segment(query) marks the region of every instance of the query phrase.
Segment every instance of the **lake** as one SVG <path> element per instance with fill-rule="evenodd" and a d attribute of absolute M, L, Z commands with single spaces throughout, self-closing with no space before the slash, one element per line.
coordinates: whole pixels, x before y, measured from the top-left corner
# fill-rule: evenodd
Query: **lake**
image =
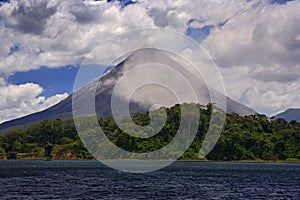
<path fill-rule="evenodd" d="M 258 163 L 202 162 L 178 162 L 174 163 L 168 167 L 158 171 L 144 174 L 133 174 L 121 172 L 111 169 L 96 161 L 24 161 L 20 160 L 12 161 L 4 161 L 0 161 L 0 199 L 171 199 L 169 198 L 178 199 L 300 199 L 300 163 Z"/>

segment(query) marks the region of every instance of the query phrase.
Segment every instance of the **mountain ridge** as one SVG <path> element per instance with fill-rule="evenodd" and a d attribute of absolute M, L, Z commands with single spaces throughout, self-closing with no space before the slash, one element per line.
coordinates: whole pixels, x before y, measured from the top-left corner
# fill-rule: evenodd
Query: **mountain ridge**
<path fill-rule="evenodd" d="M 201 105 L 206 105 L 211 102 L 210 95 L 211 90 L 209 91 L 204 81 L 197 82 L 198 80 L 188 71 L 183 68 L 171 58 L 163 53 L 155 51 L 151 49 L 144 49 L 136 51 L 131 54 L 108 72 L 72 94 L 65 99 L 53 106 L 42 111 L 9 121 L 0 124 L 0 131 L 12 130 L 26 127 L 44 120 L 61 118 L 65 119 L 73 117 L 72 110 L 73 103 L 79 104 L 81 109 L 79 112 L 86 114 L 92 113 L 96 110 L 96 114 L 101 117 L 106 117 L 112 115 L 111 106 L 111 99 L 114 88 L 123 75 L 133 69 L 133 66 L 143 65 L 143 63 L 161 63 L 167 66 L 172 66 L 182 74 L 188 77 L 190 82 L 195 86 L 197 96 Z M 158 101 L 159 104 L 166 107 L 174 105 L 174 98 L 169 98 L 165 92 L 166 91 L 156 87 L 148 87 L 146 91 L 140 91 L 139 95 L 133 96 L 133 100 L 129 102 L 130 112 L 147 112 Z M 213 90 L 215 97 L 221 99 L 225 97 L 227 102 L 226 108 L 226 112 L 229 113 L 235 112 L 242 116 L 254 114 L 254 110 L 246 106 L 231 99 L 215 90 Z M 135 79 L 140 78 L 139 76 L 135 76 L 129 80 L 127 84 L 135 83 Z M 91 102 L 95 101 L 95 110 L 92 110 L 87 102 Z M 144 72 L 142 79 L 145 76 L 151 77 L 152 74 L 145 74 Z M 186 96 L 190 95 L 188 92 L 184 91 Z M 94 91 L 95 91 L 95 95 L 89 95 Z M 176 83 L 180 88 L 180 83 Z M 88 95 L 90 99 L 86 99 Z M 119 100 L 121 103 L 122 99 Z"/>
<path fill-rule="evenodd" d="M 286 120 L 286 121 L 290 121 L 295 120 L 300 122 L 300 108 L 289 108 L 289 109 L 274 116 L 274 118 L 282 118 Z"/>

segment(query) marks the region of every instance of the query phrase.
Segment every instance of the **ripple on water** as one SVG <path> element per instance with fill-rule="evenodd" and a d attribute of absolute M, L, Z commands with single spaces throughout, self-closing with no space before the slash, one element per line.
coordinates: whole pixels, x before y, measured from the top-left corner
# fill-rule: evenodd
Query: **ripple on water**
<path fill-rule="evenodd" d="M 22 199 L 26 198 L 37 199 L 135 199 L 145 198 L 158 199 L 176 198 L 174 199 L 230 199 L 234 198 L 245 199 L 251 199 L 255 198 L 260 199 L 266 198 L 273 199 L 298 199 L 300 195 L 299 182 L 300 184 L 300 164 L 276 163 L 222 163 L 188 162 L 177 162 L 166 168 L 159 171 L 145 174 L 131 174 L 119 172 L 108 168 L 97 161 L 54 161 L 50 162 L 38 161 L 0 161 L 0 194 L 1 199 Z"/>

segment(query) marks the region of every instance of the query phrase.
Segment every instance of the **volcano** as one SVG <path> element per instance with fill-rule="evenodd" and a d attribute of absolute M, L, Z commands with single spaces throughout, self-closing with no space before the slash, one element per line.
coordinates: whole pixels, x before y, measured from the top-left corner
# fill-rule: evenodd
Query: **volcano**
<path fill-rule="evenodd" d="M 204 80 L 195 75 L 192 71 L 188 70 L 175 60 L 170 54 L 152 49 L 143 49 L 133 52 L 114 67 L 100 77 L 75 92 L 59 103 L 51 107 L 40 112 L 35 113 L 0 124 L 0 129 L 2 132 L 15 129 L 23 128 L 39 122 L 43 120 L 60 118 L 65 119 L 73 118 L 72 111 L 72 106 L 75 100 L 80 107 L 82 115 L 93 113 L 87 102 L 91 101 L 95 102 L 95 111 L 98 116 L 105 117 L 112 115 L 111 104 L 112 106 L 112 96 L 114 95 L 115 99 L 115 105 L 122 106 L 126 100 L 126 96 L 130 96 L 129 106 L 130 113 L 139 112 L 146 112 L 158 106 L 170 107 L 178 103 L 185 103 L 194 102 L 191 91 L 185 88 L 187 86 L 177 77 L 184 77 L 181 79 L 186 81 L 193 86 L 194 95 L 200 105 L 206 105 L 213 102 L 210 94 L 213 92 L 216 98 L 225 98 L 226 102 L 226 112 L 229 113 L 235 112 L 242 116 L 254 114 L 254 110 L 244 105 L 233 100 L 221 93 L 213 89 L 206 85 Z M 138 87 L 131 91 L 127 88 L 134 88 L 134 86 L 149 80 L 154 77 L 156 80 L 160 80 L 165 84 L 144 84 L 143 87 Z M 119 87 L 119 91 L 115 96 L 114 91 L 117 85 Z M 95 91 L 94 95 L 90 95 L 91 91 Z M 164 74 L 159 72 L 164 70 Z M 87 96 L 92 96 L 88 100 Z M 177 99 L 179 94 L 180 100 Z M 151 63 L 146 65 L 143 63 Z M 172 88 L 171 91 L 168 87 Z"/>

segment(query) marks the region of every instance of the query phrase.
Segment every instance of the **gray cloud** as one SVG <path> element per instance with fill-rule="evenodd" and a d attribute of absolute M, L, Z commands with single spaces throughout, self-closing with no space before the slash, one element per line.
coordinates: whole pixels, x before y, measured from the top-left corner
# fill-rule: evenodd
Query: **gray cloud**
<path fill-rule="evenodd" d="M 298 73 L 295 73 L 287 71 L 286 70 L 282 72 L 278 71 L 264 70 L 263 71 L 255 72 L 250 76 L 254 78 L 254 79 L 259 80 L 263 82 L 276 82 L 287 83 L 297 81 L 300 77 Z"/>
<path fill-rule="evenodd" d="M 290 5 L 286 6 L 278 5 L 267 7 L 263 10 L 259 8 L 249 11 L 247 15 L 236 16 L 232 22 L 225 25 L 224 27 L 214 30 L 205 42 L 205 45 L 216 58 L 216 62 L 222 67 L 245 66 L 250 66 L 255 69 L 258 66 L 270 66 L 281 65 L 286 68 L 289 68 L 289 71 L 293 71 L 300 62 L 300 41 L 299 37 L 300 33 L 300 16 L 298 13 L 300 4 L 295 2 L 295 6 Z M 274 12 L 274 8 L 278 10 L 278 12 Z"/>
<path fill-rule="evenodd" d="M 100 20 L 101 20 L 101 16 L 99 10 L 100 9 L 95 9 L 95 8 L 88 5 L 77 3 L 79 4 L 72 5 L 70 9 L 70 13 L 73 14 L 77 22 L 84 24 L 89 23 L 96 22 Z"/>
<path fill-rule="evenodd" d="M 168 24 L 167 12 L 164 11 L 158 8 L 153 8 L 149 11 L 149 15 L 154 19 L 154 23 L 159 27 L 166 27 Z"/>
<path fill-rule="evenodd" d="M 28 2 L 20 1 L 10 14 L 10 15 L 1 17 L 5 22 L 6 26 L 13 28 L 15 28 L 20 31 L 24 33 L 37 34 L 37 35 L 42 34 L 43 30 L 45 29 L 46 23 L 48 18 L 53 15 L 56 11 L 56 6 L 50 7 L 47 5 L 47 1 L 45 0 L 41 0 L 37 1 L 31 1 L 28 5 Z"/>
<path fill-rule="evenodd" d="M 178 16 L 178 11 L 176 8 L 170 7 L 169 7 L 164 10 L 157 7 L 153 7 L 148 11 L 148 15 L 152 18 L 154 22 L 157 27 L 163 27 L 161 28 L 171 27 L 174 29 L 180 30 L 183 27 L 185 27 L 185 23 L 183 23 L 182 18 L 181 20 Z"/>

